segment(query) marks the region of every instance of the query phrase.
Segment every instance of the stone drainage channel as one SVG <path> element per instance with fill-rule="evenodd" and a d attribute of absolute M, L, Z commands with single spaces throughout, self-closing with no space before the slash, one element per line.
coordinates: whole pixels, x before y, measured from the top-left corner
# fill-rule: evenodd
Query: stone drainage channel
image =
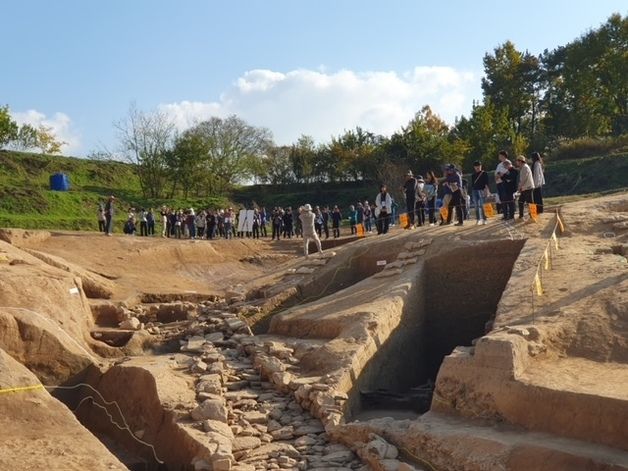
<path fill-rule="evenodd" d="M 341 471 L 365 467 L 360 458 L 344 445 L 331 443 L 320 420 L 314 418 L 308 410 L 329 388 L 324 378 L 298 379 L 300 352 L 281 344 L 252 336 L 247 324 L 221 300 L 199 303 L 170 303 L 159 305 L 138 305 L 130 310 L 122 309 L 124 328 L 134 326 L 151 334 L 151 356 L 126 358 L 104 372 L 94 369 L 86 374 L 86 381 L 94 386 L 107 401 L 116 401 L 124 417 L 119 417 L 112 406 L 106 407 L 117 423 L 127 422 L 130 430 L 122 430 L 111 422 L 103 411 L 86 398 L 92 393 L 87 390 L 66 401 L 76 412 L 79 419 L 132 470 L 202 470 L 225 471 L 303 470 L 314 469 Z M 164 404 L 150 376 L 140 367 L 144 358 L 166 367 L 166 376 L 175 375 L 194 387 L 195 397 L 191 402 L 181 398 L 179 403 Z M 397 458 L 396 449 L 374 438 L 373 446 L 382 447 L 390 458 Z M 120 337 L 95 333 L 95 337 L 120 347 Z M 341 412 L 346 397 L 335 397 L 337 411 Z M 392 462 L 390 469 L 398 470 L 400 462 Z M 139 324 L 132 319 L 147 321 Z"/>

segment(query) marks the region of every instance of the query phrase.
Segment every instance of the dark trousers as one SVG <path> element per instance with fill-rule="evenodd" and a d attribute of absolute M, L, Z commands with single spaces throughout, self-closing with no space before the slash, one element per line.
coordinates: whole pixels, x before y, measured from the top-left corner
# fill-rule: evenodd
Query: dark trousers
<path fill-rule="evenodd" d="M 260 227 L 261 231 L 261 235 L 264 237 L 267 237 L 267 230 L 266 225 L 264 222 Z"/>
<path fill-rule="evenodd" d="M 274 240 L 276 236 L 277 240 L 281 239 L 280 238 L 280 235 L 281 227 L 279 224 L 273 224 L 272 227 L 272 239 Z"/>
<path fill-rule="evenodd" d="M 414 225 L 415 223 L 415 209 L 416 199 L 413 197 L 406 197 L 406 206 L 408 217 L 408 225 Z"/>
<path fill-rule="evenodd" d="M 528 203 L 529 204 L 533 202 L 532 199 L 532 194 L 533 190 L 531 189 L 529 190 L 522 190 L 520 195 L 519 198 L 518 204 L 519 208 L 519 217 L 523 219 L 524 207 L 524 203 Z"/>
<path fill-rule="evenodd" d="M 143 236 L 147 236 L 148 234 L 147 226 L 147 222 L 143 221 L 141 221 L 140 224 L 140 235 Z"/>
<path fill-rule="evenodd" d="M 99 228 L 99 232 L 107 232 L 105 231 L 106 225 L 106 221 L 102 220 L 99 220 L 98 223 Z"/>
<path fill-rule="evenodd" d="M 340 231 L 339 226 L 333 225 L 332 230 L 333 228 L 333 236 L 334 238 L 338 238 L 340 235 Z"/>
<path fill-rule="evenodd" d="M 498 213 L 505 213 L 505 202 L 512 199 L 512 194 L 511 196 L 507 198 L 506 195 L 505 186 L 503 182 L 496 184 L 498 197 L 500 201 L 501 202 L 496 205 Z"/>
<path fill-rule="evenodd" d="M 436 222 L 435 215 L 435 208 L 436 198 L 435 196 L 429 199 L 428 199 L 427 203 L 428 219 L 430 224 L 434 224 Z"/>
<path fill-rule="evenodd" d="M 416 202 L 415 207 L 417 219 L 417 225 L 422 227 L 425 223 L 425 201 L 421 199 Z"/>
<path fill-rule="evenodd" d="M 512 196 L 510 196 L 502 205 L 503 216 L 505 220 L 509 220 L 514 218 L 515 208 L 515 203 Z"/>
<path fill-rule="evenodd" d="M 323 224 L 323 230 L 325 234 L 325 238 L 328 239 L 329 237 L 329 228 L 328 224 Z"/>
<path fill-rule="evenodd" d="M 149 221 L 147 225 L 148 231 L 148 235 L 153 236 L 154 236 L 155 232 L 155 222 L 153 221 Z"/>
<path fill-rule="evenodd" d="M 447 221 L 448 225 L 451 222 L 454 208 L 455 208 L 457 219 L 459 224 L 463 224 L 463 216 L 464 210 L 462 196 L 462 191 L 458 190 L 453 192 L 448 207 L 448 212 Z"/>
<path fill-rule="evenodd" d="M 260 235 L 260 229 L 258 224 L 253 224 L 252 233 L 253 238 L 255 238 L 259 239 Z"/>
<path fill-rule="evenodd" d="M 390 217 L 388 213 L 384 211 L 381 211 L 376 221 L 377 231 L 378 234 L 385 234 L 388 232 L 390 223 Z"/>
<path fill-rule="evenodd" d="M 322 224 L 318 223 L 315 223 L 315 230 L 319 237 L 319 238 L 322 237 Z"/>
<path fill-rule="evenodd" d="M 533 192 L 533 201 L 537 206 L 537 213 L 543 213 L 543 204 L 542 187 L 539 187 L 532 190 Z"/>
<path fill-rule="evenodd" d="M 197 238 L 202 239 L 205 235 L 205 226 L 196 226 L 196 234 Z"/>
<path fill-rule="evenodd" d="M 111 234 L 113 233 L 113 220 L 111 215 L 106 215 L 106 233 Z"/>

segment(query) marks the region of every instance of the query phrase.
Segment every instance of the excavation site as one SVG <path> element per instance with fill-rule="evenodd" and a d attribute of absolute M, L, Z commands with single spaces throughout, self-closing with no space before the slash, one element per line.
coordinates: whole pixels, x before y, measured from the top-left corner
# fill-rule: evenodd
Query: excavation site
<path fill-rule="evenodd" d="M 628 470 L 628 199 L 623 194 L 558 206 L 538 216 L 537 222 L 506 224 L 494 218 L 486 225 L 422 227 L 323 242 L 323 253 L 302 256 L 302 240 L 177 240 L 77 232 L 55 232 L 0 229 L 0 469 L 177 471 L 356 470 L 398 471 L 571 470 Z"/>

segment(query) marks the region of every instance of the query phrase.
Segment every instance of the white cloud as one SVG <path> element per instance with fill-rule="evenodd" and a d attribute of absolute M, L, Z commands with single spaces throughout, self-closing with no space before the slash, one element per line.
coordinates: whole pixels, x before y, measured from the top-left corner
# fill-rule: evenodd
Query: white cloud
<path fill-rule="evenodd" d="M 446 67 L 417 67 L 410 71 L 403 73 L 381 71 L 358 73 L 348 70 L 329 73 L 322 67 L 317 70 L 298 69 L 285 73 L 260 69 L 246 72 L 214 102 L 185 101 L 160 105 L 160 109 L 171 115 L 179 129 L 184 129 L 199 121 L 214 116 L 222 117 L 235 114 L 253 124 L 270 128 L 278 144 L 288 144 L 293 142 L 302 134 L 312 135 L 316 141 L 326 141 L 333 135 L 337 135 L 348 129 L 360 126 L 372 132 L 388 135 L 405 125 L 423 105 L 428 105 L 445 120 L 452 124 L 456 116 L 469 113 L 473 99 L 479 94 L 479 81 L 473 73 Z"/>
<path fill-rule="evenodd" d="M 67 154 L 79 153 L 81 149 L 81 142 L 80 137 L 73 127 L 70 117 L 64 113 L 58 112 L 50 117 L 36 110 L 30 110 L 23 112 L 11 112 L 12 118 L 20 125 L 25 124 L 29 124 L 35 127 L 44 126 L 50 128 L 58 140 L 66 142 L 62 147 L 62 153 Z"/>

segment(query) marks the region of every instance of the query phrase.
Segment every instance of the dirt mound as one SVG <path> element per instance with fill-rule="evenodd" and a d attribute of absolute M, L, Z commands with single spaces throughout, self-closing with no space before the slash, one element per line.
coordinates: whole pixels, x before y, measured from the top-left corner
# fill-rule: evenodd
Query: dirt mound
<path fill-rule="evenodd" d="M 35 375 L 0 349 L 0 469 L 10 470 L 42 469 L 63 471 L 104 470 L 118 470 L 122 471 L 127 469 L 86 429 L 82 426 L 66 406 L 50 396 L 48 392 L 43 388 Z M 10 393 L 7 389 L 16 389 Z"/>
<path fill-rule="evenodd" d="M 5 228 L 0 230 L 0 240 L 10 243 L 19 247 L 29 247 L 36 246 L 43 242 L 51 236 L 50 232 L 38 230 L 36 231 L 32 230 L 14 229 Z"/>

